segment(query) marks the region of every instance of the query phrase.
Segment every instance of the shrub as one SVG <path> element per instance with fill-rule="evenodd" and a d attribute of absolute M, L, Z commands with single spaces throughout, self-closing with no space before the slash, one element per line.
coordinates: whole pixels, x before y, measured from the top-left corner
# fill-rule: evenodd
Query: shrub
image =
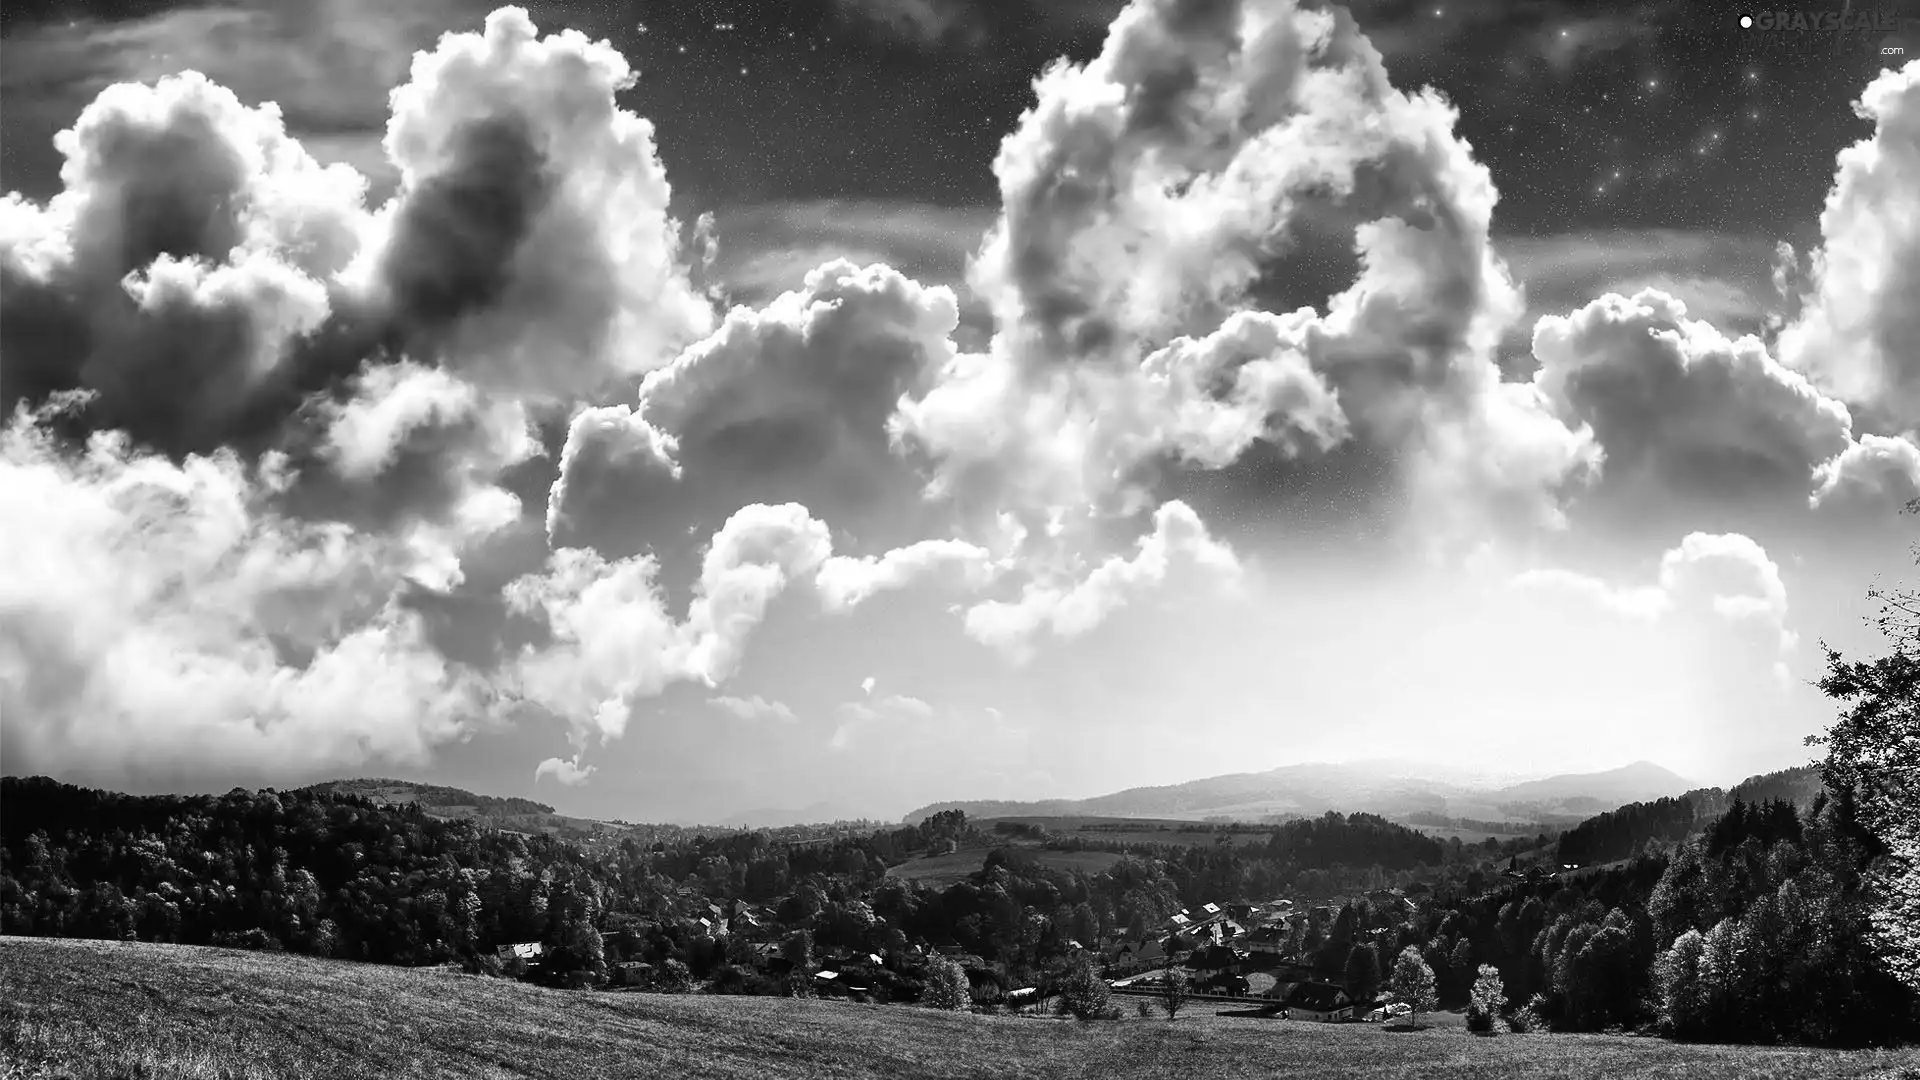
<path fill-rule="evenodd" d="M 1544 996 L 1537 993 L 1531 1001 L 1511 1014 L 1508 1020 L 1509 1029 L 1515 1033 L 1524 1033 L 1547 1030 L 1543 1014 Z"/>
<path fill-rule="evenodd" d="M 1483 964 L 1479 966 L 1476 980 L 1472 988 L 1467 1016 L 1467 1029 L 1473 1033 L 1495 1034 L 1494 1020 L 1504 1000 L 1504 990 L 1498 970 L 1495 966 Z"/>
<path fill-rule="evenodd" d="M 1071 1015 L 1083 1021 L 1101 1018 L 1109 1012 L 1111 995 L 1110 988 L 1094 969 L 1090 961 L 1082 959 L 1070 969 L 1060 987 L 1059 1013 Z"/>
<path fill-rule="evenodd" d="M 1152 1015 L 1152 1006 L 1150 1000 L 1144 997 L 1141 997 L 1136 1000 L 1138 1016 L 1143 1019 L 1148 1018 Z"/>
<path fill-rule="evenodd" d="M 965 972 L 958 964 L 946 957 L 936 956 L 929 960 L 925 987 L 920 1000 L 927 1007 L 951 1011 L 967 1011 L 972 1005 L 971 987 Z"/>

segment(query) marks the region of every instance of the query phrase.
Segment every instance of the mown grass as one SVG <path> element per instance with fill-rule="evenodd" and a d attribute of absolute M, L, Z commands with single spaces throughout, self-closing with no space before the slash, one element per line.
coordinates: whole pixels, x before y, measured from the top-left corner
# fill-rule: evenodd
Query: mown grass
<path fill-rule="evenodd" d="M 1814 1050 L 1683 1046 L 1645 1038 L 1556 1035 L 1474 1037 L 1449 1024 L 1401 1034 L 1372 1025 L 1321 1025 L 1218 1015 L 1219 1009 L 1197 1008 L 1174 1021 L 1135 1018 L 1092 1025 L 820 1001 L 551 991 L 502 981 L 375 966 L 221 950 L 126 943 L 0 938 L 0 1080 L 139 1078 L 569 1078 L 974 1078 L 1000 1080 L 1305 1077 L 1608 1080 L 1619 1077 L 1920 1080 L 1920 1051 L 1853 1053 Z"/>
<path fill-rule="evenodd" d="M 963 848 L 948 854 L 922 856 L 888 868 L 888 875 L 899 879 L 918 882 L 938 888 L 963 880 L 982 868 L 988 854 L 997 847 L 1018 849 L 1039 864 L 1063 872 L 1078 871 L 1092 875 L 1104 872 L 1121 859 L 1120 854 L 1097 851 L 1057 851 L 1022 842 L 1008 842 L 1003 844 Z"/>

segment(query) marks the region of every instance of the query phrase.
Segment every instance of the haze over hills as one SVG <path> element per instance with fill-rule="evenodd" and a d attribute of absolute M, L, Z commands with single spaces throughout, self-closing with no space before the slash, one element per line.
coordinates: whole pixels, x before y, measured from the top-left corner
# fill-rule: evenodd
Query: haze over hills
<path fill-rule="evenodd" d="M 910 822 L 942 810 L 960 809 L 972 817 L 1041 816 L 1086 816 L 1199 819 L 1224 815 L 1247 821 L 1271 815 L 1363 811 L 1391 817 L 1420 813 L 1487 820 L 1543 821 L 1581 818 L 1622 804 L 1682 794 L 1696 786 L 1692 782 L 1654 763 L 1643 761 L 1596 773 L 1566 774 L 1502 785 L 1455 774 L 1450 780 L 1412 774 L 1418 763 L 1387 760 L 1287 765 L 1263 772 L 1227 774 L 1166 786 L 1138 787 L 1092 798 L 1031 801 L 949 801 L 930 804 L 905 815 Z"/>

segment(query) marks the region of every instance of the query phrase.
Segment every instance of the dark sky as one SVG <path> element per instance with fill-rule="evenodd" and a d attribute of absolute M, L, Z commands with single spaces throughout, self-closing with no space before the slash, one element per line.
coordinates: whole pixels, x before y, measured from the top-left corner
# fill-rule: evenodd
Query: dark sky
<path fill-rule="evenodd" d="M 1502 233 L 1540 235 L 1623 228 L 1703 230 L 1805 238 L 1831 179 L 1835 151 L 1869 132 L 1848 106 L 1877 69 L 1898 64 L 1880 46 L 1920 36 L 1741 30 L 1739 5 L 1681 0 L 1608 6 L 1560 2 L 1360 0 L 1353 8 L 1402 86 L 1434 85 L 1462 110 L 1461 131 L 1492 170 L 1503 199 L 1497 219 Z M 630 104 L 657 124 L 660 147 L 682 198 L 706 207 L 821 198 L 897 200 L 953 206 L 993 205 L 992 154 L 1031 99 L 1031 80 L 1051 58 L 1093 56 L 1118 5 L 1112 0 L 701 0 L 619 4 L 531 4 L 536 22 L 611 38 L 643 73 Z M 145 1 L 41 0 L 7 5 L 8 105 L 0 183 L 38 195 L 52 190 L 57 161 L 47 142 L 69 111 L 18 107 L 49 96 L 71 99 L 104 70 L 118 30 L 190 9 Z M 475 27 L 487 6 L 458 0 L 425 3 L 403 26 L 382 22 L 381 6 L 354 0 L 322 0 L 312 8 L 282 0 L 263 17 L 281 37 L 299 46 L 320 35 L 318 55 L 351 85 L 380 68 L 346 55 L 391 32 L 408 48 L 427 45 L 438 30 Z M 311 92 L 286 105 L 291 128 L 333 135 L 379 131 L 385 102 L 370 86 L 341 85 L 339 102 Z M 21 62 L 37 39 L 62 32 L 96 42 L 61 64 Z M 1847 5 L 1846 13 L 1887 23 L 1917 13 L 1911 0 Z M 1807 13 L 1842 9 L 1810 2 Z"/>

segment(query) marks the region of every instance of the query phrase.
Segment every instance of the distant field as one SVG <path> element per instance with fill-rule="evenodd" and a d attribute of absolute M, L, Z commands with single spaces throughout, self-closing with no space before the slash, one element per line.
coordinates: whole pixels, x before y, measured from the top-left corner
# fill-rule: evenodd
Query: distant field
<path fill-rule="evenodd" d="M 551 991 L 504 981 L 247 952 L 131 943 L 0 938 L 0 1080 L 155 1078 L 526 1078 L 672 1077 L 676 1080 L 868 1080 L 1137 1080 L 1172 1076 L 1232 1080 L 1280 1077 L 1406 1078 L 1453 1077 L 1486 1080 L 1689 1080 L 1701 1076 L 1769 1080 L 1920 1077 L 1920 1051 L 1857 1053 L 1769 1048 L 1689 1047 L 1646 1038 L 1534 1035 L 1477 1039 L 1449 1023 L 1403 1034 L 1371 1025 L 1324 1025 L 1226 1015 L 1236 1010 L 1197 1006 L 1176 1021 L 1130 1018 L 1093 1024 L 804 1000 Z"/>
<path fill-rule="evenodd" d="M 1091 851 L 1074 852 L 1054 851 L 1029 844 L 1009 843 L 964 848 L 949 854 L 922 857 L 888 868 L 889 876 L 938 888 L 957 882 L 980 870 L 989 852 L 997 847 L 1017 847 L 1043 865 L 1057 870 L 1069 872 L 1076 870 L 1088 874 L 1104 872 L 1122 857 L 1117 854 Z"/>
<path fill-rule="evenodd" d="M 1182 819 L 1145 819 L 1137 818 L 1032 816 L 982 819 L 974 824 L 989 830 L 998 822 L 1010 822 L 1039 827 L 1058 838 L 1078 838 L 1116 843 L 1173 846 L 1209 846 L 1224 836 L 1237 846 L 1267 844 L 1273 828 L 1263 828 L 1250 831 L 1214 832 L 1208 823 Z"/>

